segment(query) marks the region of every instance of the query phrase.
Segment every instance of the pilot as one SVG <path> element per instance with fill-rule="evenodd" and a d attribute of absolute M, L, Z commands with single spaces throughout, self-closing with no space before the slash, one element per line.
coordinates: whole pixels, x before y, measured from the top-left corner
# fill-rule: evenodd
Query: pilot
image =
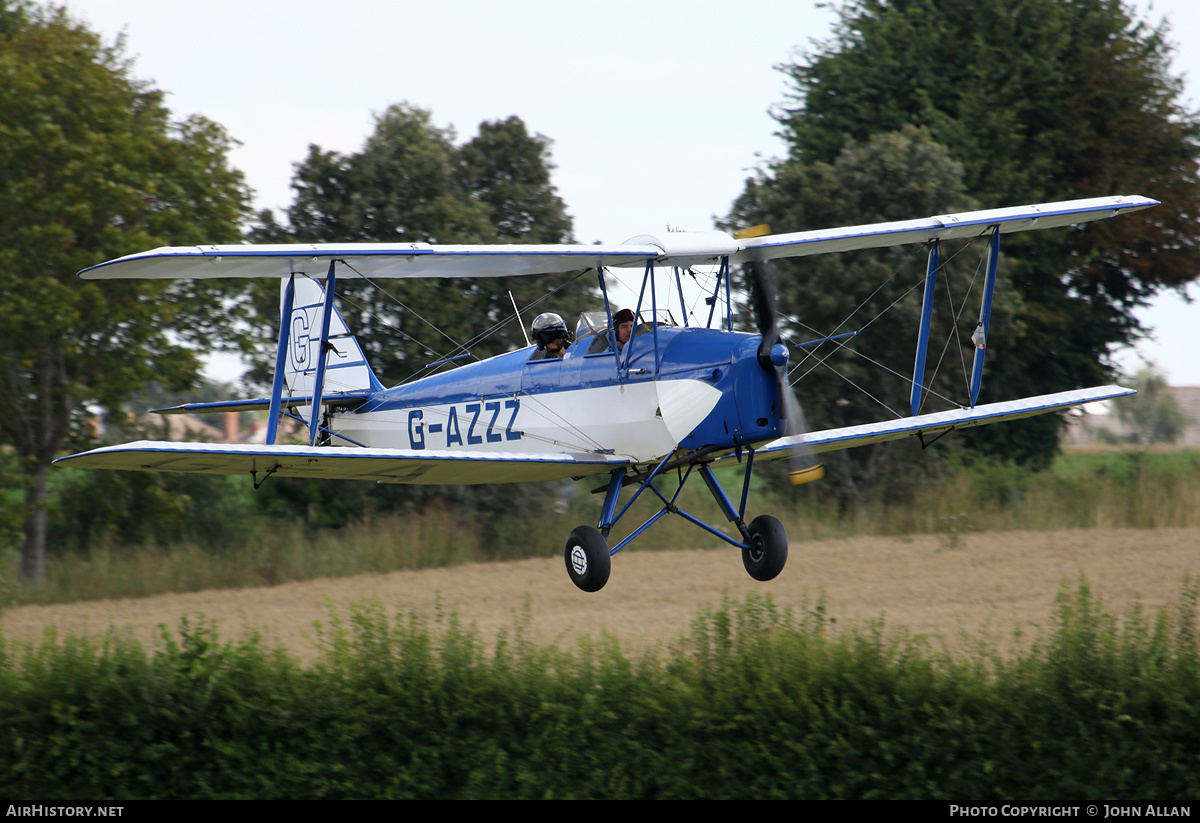
<path fill-rule="evenodd" d="M 561 316 L 555 313 L 547 312 L 537 316 L 532 323 L 532 338 L 538 349 L 530 359 L 534 360 L 547 359 L 551 357 L 562 358 L 572 341 L 572 336 Z"/>
<path fill-rule="evenodd" d="M 632 336 L 634 325 L 634 312 L 626 307 L 613 314 L 613 322 L 616 332 L 617 351 L 620 352 Z M 612 344 L 610 340 L 610 332 L 606 331 L 596 337 L 597 338 L 589 348 L 589 354 L 612 351 Z"/>
<path fill-rule="evenodd" d="M 617 312 L 613 318 L 613 322 L 616 329 L 617 349 L 618 351 L 622 350 L 625 344 L 628 343 L 632 336 L 635 318 L 632 310 L 626 308 Z"/>

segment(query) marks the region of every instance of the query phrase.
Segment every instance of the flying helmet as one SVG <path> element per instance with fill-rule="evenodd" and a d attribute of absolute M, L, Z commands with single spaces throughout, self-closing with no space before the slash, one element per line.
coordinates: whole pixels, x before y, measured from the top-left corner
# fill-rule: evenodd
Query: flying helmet
<path fill-rule="evenodd" d="M 565 345 L 569 345 L 573 338 L 563 319 L 557 313 L 548 312 L 538 315 L 532 322 L 532 338 L 539 350 L 544 349 L 554 340 L 562 340 Z"/>

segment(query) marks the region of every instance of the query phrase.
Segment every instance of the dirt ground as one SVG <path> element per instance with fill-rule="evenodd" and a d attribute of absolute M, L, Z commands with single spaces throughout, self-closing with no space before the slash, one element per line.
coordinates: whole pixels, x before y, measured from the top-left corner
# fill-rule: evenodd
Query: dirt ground
<path fill-rule="evenodd" d="M 331 608 L 344 615 L 351 603 L 377 601 L 390 613 L 415 609 L 430 617 L 453 612 L 488 638 L 513 625 L 519 613 L 529 608 L 532 638 L 541 643 L 575 644 L 579 635 L 611 633 L 629 650 L 661 647 L 684 633 L 703 604 L 718 605 L 726 595 L 739 600 L 752 589 L 770 595 L 779 606 L 799 608 L 825 594 L 829 615 L 844 623 L 884 616 L 887 623 L 956 647 L 982 632 L 1008 645 L 1017 630 L 1028 636 L 1046 623 L 1059 588 L 1084 578 L 1112 610 L 1122 611 L 1135 601 L 1152 611 L 1177 600 L 1184 575 L 1200 576 L 1200 529 L 1023 532 L 903 538 L 862 538 L 792 544 L 787 567 L 777 580 L 758 584 L 745 573 L 737 550 L 618 553 L 608 587 L 593 595 L 580 592 L 569 581 L 560 558 L 318 580 L 273 587 L 17 608 L 0 615 L 0 625 L 8 639 L 36 640 L 46 629 L 100 635 L 112 626 L 153 644 L 160 624 L 176 627 L 181 616 L 203 615 L 215 621 L 223 638 L 237 638 L 252 630 L 307 662 L 317 655 L 315 620 L 327 624 Z"/>

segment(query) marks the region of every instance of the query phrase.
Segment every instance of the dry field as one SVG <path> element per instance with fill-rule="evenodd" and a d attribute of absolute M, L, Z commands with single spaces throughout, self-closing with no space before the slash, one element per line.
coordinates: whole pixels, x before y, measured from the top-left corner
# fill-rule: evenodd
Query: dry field
<path fill-rule="evenodd" d="M 762 585 L 746 576 L 736 550 L 621 553 L 615 557 L 608 587 L 596 594 L 581 593 L 568 581 L 561 558 L 318 580 L 282 586 L 12 609 L 0 617 L 3 630 L 8 639 L 37 639 L 46 629 L 99 635 L 114 626 L 152 644 L 162 623 L 175 628 L 181 616 L 204 615 L 216 622 L 223 638 L 237 638 L 252 630 L 308 661 L 317 654 L 315 621 L 327 624 L 331 607 L 344 615 L 351 603 L 377 601 L 389 612 L 418 610 L 432 620 L 452 612 L 490 639 L 513 623 L 527 607 L 534 641 L 573 645 L 579 635 L 609 633 L 631 650 L 665 645 L 683 633 L 701 606 L 719 604 L 724 596 L 740 599 L 751 589 L 768 594 L 781 606 L 801 608 L 824 593 L 830 615 L 842 623 L 884 616 L 887 623 L 956 647 L 983 632 L 1007 646 L 1018 630 L 1028 637 L 1047 622 L 1059 588 L 1084 578 L 1113 611 L 1122 611 L 1135 601 L 1152 611 L 1176 600 L 1185 575 L 1200 576 L 1200 528 L 1185 529 L 984 533 L 958 537 L 869 538 L 793 543 L 787 567 L 779 579 Z"/>

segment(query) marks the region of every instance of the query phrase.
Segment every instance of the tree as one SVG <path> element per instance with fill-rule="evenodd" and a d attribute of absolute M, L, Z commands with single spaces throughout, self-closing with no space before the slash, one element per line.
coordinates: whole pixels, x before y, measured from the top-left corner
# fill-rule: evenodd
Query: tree
<path fill-rule="evenodd" d="M 511 243 L 549 244 L 568 242 L 572 234 L 572 223 L 550 180 L 553 165 L 549 160 L 550 140 L 540 135 L 530 136 L 521 118 L 512 116 L 505 120 L 480 123 L 478 135 L 462 147 L 457 154 L 460 183 L 469 195 L 484 205 L 498 242 Z"/>
<path fill-rule="evenodd" d="M 46 525 L 45 494 L 50 463 L 73 437 L 87 437 L 86 403 L 117 412 L 130 393 L 151 380 L 179 388 L 195 377 L 198 365 L 196 346 L 209 346 L 229 332 L 221 286 L 131 281 L 88 283 L 75 278 L 76 271 L 107 259 L 155 246 L 236 241 L 249 196 L 240 174 L 225 164 L 230 140 L 219 126 L 198 117 L 172 124 L 161 93 L 134 77 L 118 43 L 110 46 L 59 9 L 7 4 L 0 16 L 0 223 L 0 424 L 22 467 L 25 504 L 21 580 L 35 585 L 43 581 Z"/>
<path fill-rule="evenodd" d="M 1184 285 L 1200 271 L 1196 226 L 1200 203 L 1196 161 L 1200 122 L 1179 105 L 1180 81 L 1169 74 L 1166 29 L 1138 22 L 1122 0 L 923 0 L 849 0 L 838 7 L 840 19 L 833 38 L 796 63 L 782 67 L 792 84 L 788 100 L 777 115 L 789 147 L 788 163 L 832 163 L 847 146 L 908 125 L 922 126 L 963 167 L 965 191 L 980 208 L 1114 194 L 1144 194 L 1163 200 L 1164 206 L 1079 229 L 1006 236 L 1002 247 L 1011 264 L 1005 278 L 1016 313 L 1013 330 L 990 336 L 984 396 L 997 399 L 1099 384 L 1111 378 L 1110 349 L 1130 343 L 1139 330 L 1133 311 L 1159 289 Z M 971 432 L 970 441 L 977 450 L 1045 463 L 1057 448 L 1060 420 L 1050 416 Z M 748 185 L 786 202 L 790 195 L 778 174 L 785 162 Z M 772 225 L 777 232 L 819 227 L 784 222 Z"/>
<path fill-rule="evenodd" d="M 571 240 L 571 219 L 550 181 L 549 139 L 529 135 L 520 118 L 481 123 L 479 135 L 461 147 L 455 146 L 453 132 L 433 126 L 430 112 L 407 104 L 394 104 L 377 116 L 374 130 L 359 153 L 343 155 L 311 145 L 307 159 L 298 165 L 293 184 L 297 197 L 287 212 L 288 225 L 281 225 L 267 212 L 251 238 L 258 242 L 424 242 L 444 244 L 515 243 L 559 243 Z M 457 343 L 467 344 L 473 357 L 484 358 L 525 344 L 523 333 L 514 321 L 510 289 L 518 305 L 528 305 L 564 283 L 562 276 L 471 280 L 434 279 L 362 284 L 349 279 L 339 281 L 338 292 L 347 322 L 357 333 L 373 367 L 386 385 L 424 373 L 425 365 L 455 351 Z M 272 334 L 277 324 L 278 289 L 263 293 L 260 311 Z M 475 338 L 498 324 L 494 334 L 480 341 Z M 269 374 L 264 360 L 257 372 L 260 379 Z"/>

